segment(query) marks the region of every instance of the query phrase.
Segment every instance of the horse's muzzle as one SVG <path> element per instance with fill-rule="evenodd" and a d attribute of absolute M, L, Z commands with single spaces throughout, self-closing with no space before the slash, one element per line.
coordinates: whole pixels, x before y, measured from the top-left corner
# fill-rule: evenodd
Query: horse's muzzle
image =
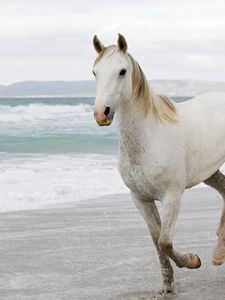
<path fill-rule="evenodd" d="M 95 113 L 94 116 L 96 121 L 99 126 L 107 126 L 111 125 L 111 124 L 113 120 L 113 118 L 106 117 L 105 115 L 100 115 Z"/>
<path fill-rule="evenodd" d="M 96 111 L 94 112 L 94 116 L 96 121 L 99 126 L 107 126 L 111 125 L 111 122 L 112 124 L 114 114 L 113 114 L 111 110 L 109 113 L 109 108 L 107 109 L 108 108 L 104 108 L 104 109 L 100 111 Z M 108 110 L 108 112 L 106 115 L 106 109 Z"/>

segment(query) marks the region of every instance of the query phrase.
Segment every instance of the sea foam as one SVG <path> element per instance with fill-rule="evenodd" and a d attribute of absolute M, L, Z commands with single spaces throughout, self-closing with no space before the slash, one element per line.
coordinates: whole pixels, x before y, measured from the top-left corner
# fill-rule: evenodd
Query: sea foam
<path fill-rule="evenodd" d="M 1 191 L 0 212 L 7 211 L 31 209 L 36 209 L 50 205 L 56 206 L 61 203 L 74 202 L 106 195 L 110 195 L 123 193 L 127 193 L 128 189 L 123 184 L 116 167 L 117 160 L 116 156 L 105 156 L 93 154 L 80 155 L 76 154 L 66 155 L 14 155 L 2 154 L 0 160 L 0 181 Z"/>

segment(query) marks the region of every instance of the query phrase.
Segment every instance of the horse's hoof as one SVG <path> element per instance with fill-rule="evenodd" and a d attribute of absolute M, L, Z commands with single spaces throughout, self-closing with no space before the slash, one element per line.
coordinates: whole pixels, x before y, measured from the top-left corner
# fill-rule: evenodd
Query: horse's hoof
<path fill-rule="evenodd" d="M 174 284 L 170 285 L 164 284 L 162 288 L 157 292 L 154 299 L 160 300 L 161 299 L 170 298 L 176 296 L 177 294 L 175 290 Z"/>
<path fill-rule="evenodd" d="M 217 266 L 222 265 L 225 261 L 225 241 L 224 234 L 225 236 L 224 231 L 220 236 L 218 240 L 218 242 L 216 248 L 214 250 L 213 257 L 213 261 L 212 259 L 213 264 Z"/>
<path fill-rule="evenodd" d="M 225 254 L 221 256 L 216 256 L 214 255 L 212 262 L 215 266 L 217 266 L 222 265 L 225 261 Z"/>
<path fill-rule="evenodd" d="M 163 299 L 173 298 L 174 296 L 178 296 L 177 295 L 174 289 L 169 290 L 167 289 L 162 289 L 158 291 L 154 298 L 154 299 L 158 300 Z"/>
<path fill-rule="evenodd" d="M 190 254 L 191 258 L 191 262 L 187 268 L 192 269 L 196 269 L 201 267 L 201 261 L 198 255 L 196 255 Z"/>
<path fill-rule="evenodd" d="M 225 260 L 225 258 L 223 259 L 213 258 L 212 262 L 215 266 L 219 266 L 223 264 Z"/>

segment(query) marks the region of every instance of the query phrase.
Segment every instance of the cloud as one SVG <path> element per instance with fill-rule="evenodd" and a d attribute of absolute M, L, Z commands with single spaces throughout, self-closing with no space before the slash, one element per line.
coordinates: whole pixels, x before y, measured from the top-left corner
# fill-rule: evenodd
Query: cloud
<path fill-rule="evenodd" d="M 0 14 L 0 83 L 34 79 L 42 80 L 53 79 L 74 80 L 91 79 L 91 68 L 95 55 L 91 42 L 93 36 L 96 32 L 105 44 L 111 44 L 116 42 L 117 32 L 123 33 L 128 40 L 129 50 L 140 63 L 149 78 L 190 78 L 216 80 L 225 80 L 225 61 L 224 57 L 225 43 L 225 21 L 224 17 L 225 5 L 224 1 L 214 0 L 185 1 L 173 0 L 165 1 L 161 0 L 123 1 L 116 0 L 112 1 L 95 0 L 91 1 L 69 0 L 53 1 L 15 0 L 7 1 L 0 0 L 1 9 Z"/>

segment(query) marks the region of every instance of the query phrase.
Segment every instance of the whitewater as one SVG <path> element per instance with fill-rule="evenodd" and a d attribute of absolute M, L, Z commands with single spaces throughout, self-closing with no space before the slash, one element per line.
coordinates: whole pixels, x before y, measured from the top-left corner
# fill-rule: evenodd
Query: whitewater
<path fill-rule="evenodd" d="M 114 127 L 107 130 L 99 130 L 93 118 L 93 99 L 73 99 L 69 98 L 57 99 L 29 99 L 0 99 L 0 208 L 1 212 L 7 211 L 33 209 L 64 203 L 84 200 L 101 196 L 128 192 L 121 181 L 116 167 L 117 163 L 117 145 Z"/>

